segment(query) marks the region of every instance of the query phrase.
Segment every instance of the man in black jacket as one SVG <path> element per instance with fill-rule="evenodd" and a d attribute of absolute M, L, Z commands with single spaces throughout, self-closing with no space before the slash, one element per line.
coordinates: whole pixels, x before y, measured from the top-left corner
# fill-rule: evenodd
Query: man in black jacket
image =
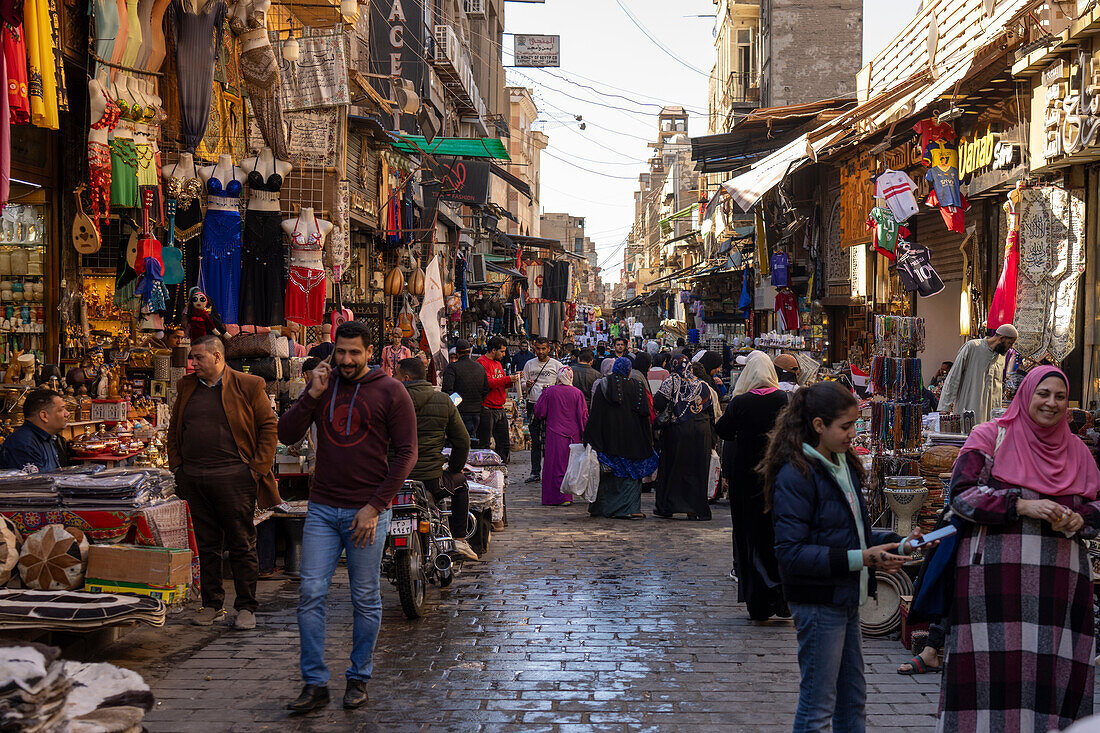
<path fill-rule="evenodd" d="M 477 435 L 483 400 L 490 390 L 486 372 L 482 365 L 471 358 L 471 345 L 466 339 L 459 339 L 454 343 L 458 359 L 449 365 L 444 372 L 442 384 L 442 392 L 448 395 L 457 392 L 462 399 L 458 407 L 459 414 L 470 436 Z"/>
<path fill-rule="evenodd" d="M 600 372 L 593 368 L 594 354 L 590 349 L 582 349 L 577 360 L 572 366 L 573 374 L 573 386 L 581 390 L 590 408 L 591 406 L 593 384 L 601 377 Z"/>

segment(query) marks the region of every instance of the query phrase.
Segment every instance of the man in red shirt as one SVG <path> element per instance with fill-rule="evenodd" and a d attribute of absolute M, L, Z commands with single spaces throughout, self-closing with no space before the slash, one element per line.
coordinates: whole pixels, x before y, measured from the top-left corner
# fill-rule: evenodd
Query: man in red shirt
<path fill-rule="evenodd" d="M 477 438 L 479 448 L 490 448 L 490 435 L 496 440 L 495 450 L 506 465 L 509 461 L 510 451 L 510 437 L 508 419 L 504 409 L 507 389 L 517 377 L 505 375 L 501 362 L 506 351 L 506 343 L 503 338 L 497 336 L 490 339 L 487 345 L 488 351 L 477 360 L 485 370 L 490 390 L 483 400 Z"/>

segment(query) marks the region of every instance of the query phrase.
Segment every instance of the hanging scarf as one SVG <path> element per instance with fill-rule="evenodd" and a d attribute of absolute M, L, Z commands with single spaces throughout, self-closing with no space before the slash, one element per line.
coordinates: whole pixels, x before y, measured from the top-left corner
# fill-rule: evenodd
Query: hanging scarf
<path fill-rule="evenodd" d="M 1047 496 L 1082 496 L 1092 502 L 1100 492 L 1100 470 L 1085 444 L 1073 434 L 1066 419 L 1051 427 L 1043 427 L 1034 422 L 1028 411 L 1031 400 L 1040 383 L 1049 376 L 1058 376 L 1068 385 L 1068 380 L 1061 370 L 1052 366 L 1040 366 L 1031 370 L 1022 382 L 1006 414 L 1001 418 L 976 426 L 961 451 L 978 450 L 990 456 L 996 455 L 992 475 L 1008 487 L 1025 487 Z M 1000 428 L 1005 428 L 1004 438 L 999 448 L 995 445 Z"/>

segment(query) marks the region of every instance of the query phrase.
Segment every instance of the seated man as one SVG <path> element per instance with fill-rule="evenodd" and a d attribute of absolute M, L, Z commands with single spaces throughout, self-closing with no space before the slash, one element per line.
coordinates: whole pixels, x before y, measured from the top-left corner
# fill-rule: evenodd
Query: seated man
<path fill-rule="evenodd" d="M 41 388 L 30 391 L 26 396 L 23 407 L 24 423 L 5 439 L 0 449 L 0 468 L 22 470 L 30 473 L 55 471 L 61 466 L 65 452 L 60 443 L 59 433 L 67 426 L 70 415 L 60 394 L 51 390 Z"/>
<path fill-rule="evenodd" d="M 452 445 L 447 474 L 458 474 L 451 502 L 450 528 L 456 552 L 468 559 L 477 561 L 478 557 L 465 539 L 468 530 L 469 490 L 461 476 L 470 448 L 470 437 L 458 411 L 447 394 L 435 390 L 426 380 L 426 369 L 422 360 L 414 357 L 401 360 L 397 365 L 395 376 L 404 383 L 412 400 L 416 415 L 418 455 L 417 463 L 407 478 L 422 482 L 437 502 L 447 494 L 441 486 L 444 458 L 442 451 L 445 439 Z"/>

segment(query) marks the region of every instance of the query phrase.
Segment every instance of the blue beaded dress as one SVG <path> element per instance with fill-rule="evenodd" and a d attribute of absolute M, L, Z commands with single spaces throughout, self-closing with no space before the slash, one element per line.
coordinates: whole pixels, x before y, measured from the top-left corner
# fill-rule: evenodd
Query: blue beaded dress
<path fill-rule="evenodd" d="M 200 271 L 200 285 L 226 324 L 238 324 L 238 307 L 240 294 L 242 221 L 239 210 L 225 211 L 208 209 L 205 215 L 202 236 Z M 207 182 L 207 191 L 210 201 L 231 205 L 238 202 L 242 191 L 242 182 L 234 179 L 224 186 L 220 180 L 212 176 Z"/>

